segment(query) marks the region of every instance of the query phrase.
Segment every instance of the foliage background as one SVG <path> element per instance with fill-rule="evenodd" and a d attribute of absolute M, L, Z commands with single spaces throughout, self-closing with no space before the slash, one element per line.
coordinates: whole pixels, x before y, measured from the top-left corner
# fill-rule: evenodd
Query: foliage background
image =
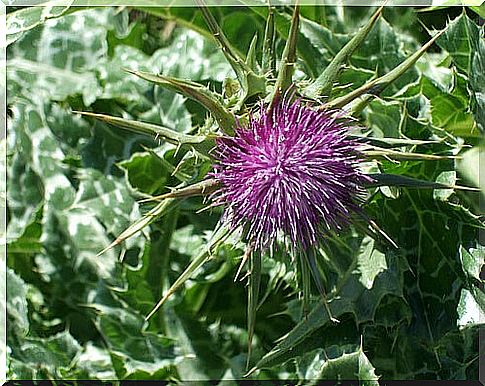
<path fill-rule="evenodd" d="M 111 241 L 152 206 L 136 202 L 144 196 L 160 194 L 181 181 L 201 178 L 211 165 L 176 151 L 174 146 L 73 114 L 73 110 L 91 111 L 160 124 L 187 134 L 203 122 L 208 113 L 194 102 L 123 72 L 124 67 L 195 80 L 221 92 L 225 78 L 235 76 L 213 41 L 198 10 L 190 8 L 99 8 L 82 10 L 56 7 L 11 9 L 7 19 L 9 44 L 7 53 L 8 139 L 2 148 L 7 157 L 8 211 L 7 253 L 9 378 L 14 379 L 240 379 L 247 372 L 246 291 L 244 282 L 232 282 L 245 247 L 236 239 L 229 240 L 147 324 L 143 318 L 208 240 L 221 213 L 217 210 L 194 213 L 205 206 L 201 199 L 187 199 L 119 247 L 97 256 Z M 363 379 L 372 383 L 377 379 L 478 379 L 478 332 L 485 308 L 483 280 L 484 250 L 478 239 L 481 192 L 374 188 L 365 210 L 401 247 L 396 251 L 351 229 L 322 251 L 322 268 L 339 325 L 331 324 L 316 299 L 304 317 L 294 278 L 294 267 L 286 256 L 264 261 L 263 291 L 266 299 L 259 309 L 251 364 L 263 369 L 251 376 L 260 379 Z M 413 68 L 363 110 L 359 118 L 373 136 L 440 140 L 441 143 L 407 147 L 406 151 L 445 155 L 462 155 L 462 160 L 382 162 L 368 168 L 429 180 L 478 186 L 478 160 L 483 151 L 485 48 L 483 37 L 483 9 L 448 8 L 420 13 L 411 8 L 385 8 L 384 15 L 339 78 L 333 97 L 389 71 L 428 39 L 425 27 L 441 29 L 453 18 L 448 31 Z M 374 11 L 374 7 L 304 7 L 298 45 L 297 79 L 315 77 Z M 255 32 L 262 41 L 266 8 L 225 7 L 212 9 L 223 30 L 241 53 L 246 51 Z M 289 9 L 282 8 L 277 11 L 278 53 L 282 50 L 289 25 Z"/>

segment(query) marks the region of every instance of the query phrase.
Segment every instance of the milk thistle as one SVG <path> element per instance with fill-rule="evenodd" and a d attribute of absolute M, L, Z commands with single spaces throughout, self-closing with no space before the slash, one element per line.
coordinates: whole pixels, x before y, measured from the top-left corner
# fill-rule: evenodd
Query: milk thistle
<path fill-rule="evenodd" d="M 286 101 L 279 102 L 270 112 L 263 103 L 256 114 L 251 114 L 248 125 L 237 124 L 235 137 L 222 137 L 217 142 L 216 165 L 213 177 L 221 183 L 221 187 L 214 195 L 215 202 L 225 205 L 225 217 L 234 229 L 243 225 L 248 241 L 255 250 L 263 251 L 273 246 L 280 234 L 288 237 L 292 249 L 306 250 L 317 243 L 330 230 L 339 230 L 349 223 L 352 212 L 358 212 L 364 193 L 363 183 L 371 180 L 357 168 L 363 157 L 358 150 L 359 144 L 347 136 L 351 122 L 339 118 L 336 112 L 318 111 L 296 99 L 293 103 Z"/>
<path fill-rule="evenodd" d="M 238 79 L 227 79 L 222 95 L 194 81 L 128 70 L 133 74 L 158 86 L 167 88 L 199 103 L 212 114 L 197 134 L 182 134 L 164 127 L 100 114 L 85 113 L 93 117 L 138 133 L 149 134 L 177 146 L 186 158 L 205 159 L 212 163 L 213 169 L 209 174 L 201 173 L 190 183 L 185 179 L 171 192 L 147 199 L 161 201 L 142 218 L 122 233 L 107 249 L 119 244 L 144 227 L 162 216 L 175 199 L 198 195 L 211 196 L 214 205 L 223 205 L 224 214 L 207 245 L 190 263 L 149 314 L 147 319 L 212 256 L 213 251 L 238 229 L 242 229 L 245 251 L 236 278 L 243 266 L 248 265 L 248 335 L 250 348 L 255 324 L 255 316 L 261 300 L 259 294 L 262 271 L 261 259 L 284 241 L 288 254 L 299 262 L 293 268 L 306 300 L 311 293 L 310 274 L 324 299 L 325 288 L 321 274 L 319 248 L 326 238 L 339 232 L 351 223 L 356 213 L 367 222 L 354 225 L 372 237 L 396 245 L 364 212 L 363 207 L 366 189 L 381 186 L 406 186 L 414 188 L 457 188 L 433 182 L 382 173 L 366 175 L 360 165 L 365 160 L 381 159 L 402 160 L 434 160 L 448 157 L 395 150 L 405 146 L 427 143 L 403 138 L 373 138 L 361 132 L 350 133 L 353 124 L 351 116 L 357 117 L 370 101 L 414 65 L 417 61 L 445 30 L 436 34 L 416 52 L 389 72 L 337 97 L 332 97 L 332 91 L 353 52 L 362 44 L 381 15 L 383 7 L 379 8 L 370 19 L 341 49 L 316 79 L 301 81 L 294 80 L 294 68 L 297 61 L 297 40 L 299 32 L 299 7 L 295 5 L 283 53 L 277 67 L 275 44 L 277 34 L 272 6 L 268 11 L 260 62 L 256 53 L 257 35 L 253 40 L 244 59 L 229 42 L 208 9 L 201 2 L 200 9 L 214 38 Z M 333 320 L 329 305 L 325 300 L 329 318 Z"/>

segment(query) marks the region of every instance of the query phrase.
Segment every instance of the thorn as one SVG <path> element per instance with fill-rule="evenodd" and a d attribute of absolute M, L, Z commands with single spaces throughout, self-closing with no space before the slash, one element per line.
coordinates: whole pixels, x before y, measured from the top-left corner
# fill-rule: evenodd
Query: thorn
<path fill-rule="evenodd" d="M 245 279 L 249 277 L 250 273 L 249 271 L 245 273 L 245 275 L 240 278 L 240 280 L 241 282 L 245 280 Z"/>
<path fill-rule="evenodd" d="M 248 260 L 250 255 L 252 251 L 252 249 L 250 245 L 248 245 L 243 256 L 240 264 L 235 276 L 234 281 L 235 282 L 236 282 L 241 271 L 244 266 Z"/>
<path fill-rule="evenodd" d="M 121 264 L 122 262 L 123 264 L 124 260 L 127 250 L 126 248 L 123 248 L 120 254 L 119 260 Z"/>
<path fill-rule="evenodd" d="M 137 71 L 123 67 L 122 66 L 121 70 L 129 73 L 135 75 L 139 74 L 138 73 Z"/>
<path fill-rule="evenodd" d="M 253 367 L 252 369 L 247 372 L 247 373 L 243 375 L 243 378 L 246 378 L 252 375 L 257 369 L 257 367 Z"/>
<path fill-rule="evenodd" d="M 398 245 L 376 224 L 373 220 L 369 219 L 368 218 L 369 223 L 374 230 L 375 230 L 385 238 L 394 248 L 399 249 Z"/>
<path fill-rule="evenodd" d="M 145 318 L 144 320 L 147 321 L 152 317 L 163 304 L 171 293 L 169 292 L 166 294 L 165 294 L 162 298 L 150 312 Z"/>
<path fill-rule="evenodd" d="M 176 157 L 181 147 L 181 143 L 178 143 L 176 150 L 174 154 L 174 157 Z"/>
<path fill-rule="evenodd" d="M 98 253 L 96 256 L 97 257 L 101 256 L 103 254 L 114 247 L 115 246 L 121 243 L 121 240 L 117 239 L 114 241 L 105 248 L 99 252 Z"/>
<path fill-rule="evenodd" d="M 217 203 L 213 203 L 211 204 L 206 206 L 200 209 L 195 212 L 197 214 L 199 214 L 205 211 L 212 209 L 214 207 L 216 207 L 221 205 L 223 204 Z"/>

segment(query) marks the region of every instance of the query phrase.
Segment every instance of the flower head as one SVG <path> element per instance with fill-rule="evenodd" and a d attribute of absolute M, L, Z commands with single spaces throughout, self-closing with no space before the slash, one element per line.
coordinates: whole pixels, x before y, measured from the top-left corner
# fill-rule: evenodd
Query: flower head
<path fill-rule="evenodd" d="M 233 227 L 244 226 L 247 233 L 247 237 L 255 249 L 263 250 L 271 246 L 281 233 L 290 239 L 292 246 L 305 249 L 318 243 L 319 238 L 331 229 L 338 230 L 348 222 L 352 212 L 358 211 L 358 204 L 363 192 L 362 184 L 367 178 L 356 168 L 361 159 L 357 143 L 348 137 L 349 123 L 328 111 L 317 111 L 299 101 L 290 104 L 283 101 L 274 107 L 270 114 L 262 103 L 258 113 L 251 115 L 247 126 L 237 124 L 235 137 L 225 137 L 218 140 L 216 153 L 217 161 L 213 175 L 223 186 L 215 195 L 215 201 L 226 206 L 225 215 Z"/>

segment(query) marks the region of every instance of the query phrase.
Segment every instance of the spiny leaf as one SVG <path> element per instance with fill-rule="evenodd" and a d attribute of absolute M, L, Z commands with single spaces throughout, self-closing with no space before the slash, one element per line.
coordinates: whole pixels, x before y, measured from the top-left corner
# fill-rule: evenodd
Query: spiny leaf
<path fill-rule="evenodd" d="M 183 134 L 167 128 L 153 124 L 107 115 L 87 112 L 73 111 L 75 113 L 94 118 L 112 125 L 121 127 L 135 133 L 151 136 L 156 139 L 160 138 L 174 145 L 189 145 L 206 156 L 210 150 L 214 145 L 214 141 L 204 136 L 198 136 Z"/>
<path fill-rule="evenodd" d="M 405 187 L 409 188 L 422 189 L 454 189 L 475 191 L 479 191 L 479 188 L 455 185 L 451 186 L 437 182 L 430 181 L 426 181 L 411 177 L 407 177 L 402 175 L 382 173 L 368 174 L 374 181 L 368 184 L 369 187 L 390 186 Z"/>
<path fill-rule="evenodd" d="M 226 133 L 232 135 L 234 131 L 235 118 L 224 106 L 219 95 L 211 91 L 206 87 L 195 82 L 160 75 L 156 75 L 138 71 L 126 70 L 130 73 L 148 81 L 172 90 L 186 97 L 194 100 L 204 106 L 214 117 L 222 130 Z"/>
<path fill-rule="evenodd" d="M 178 199 L 202 195 L 208 195 L 214 192 L 219 186 L 219 182 L 213 179 L 208 179 L 179 189 L 175 189 L 171 192 L 167 193 L 147 199 L 142 200 L 139 202 L 159 200 L 164 200 L 170 198 L 174 198 Z"/>
<path fill-rule="evenodd" d="M 252 69 L 250 70 L 256 71 L 257 62 L 256 59 L 256 50 L 257 38 L 257 34 L 255 34 L 250 44 L 250 45 L 246 59 L 246 64 Z"/>
<path fill-rule="evenodd" d="M 263 42 L 262 57 L 262 72 L 269 75 L 276 70 L 275 65 L 276 65 L 275 52 L 275 26 L 273 10 L 271 7 L 269 7 L 267 21 L 266 19 L 265 33 Z"/>
<path fill-rule="evenodd" d="M 202 0 L 196 0 L 202 13 L 208 27 L 211 32 L 216 40 L 219 44 L 227 60 L 233 69 L 241 83 L 241 87 L 243 85 L 243 81 L 246 72 L 251 71 L 250 69 L 241 57 L 236 51 L 226 37 L 213 16 L 209 11 L 207 7 Z"/>
<path fill-rule="evenodd" d="M 242 97 L 236 108 L 239 109 L 247 98 L 251 97 L 251 96 L 264 93 L 266 89 L 266 82 L 265 77 L 255 73 L 249 64 L 244 61 L 237 53 L 227 39 L 214 18 L 202 0 L 196 0 L 202 12 L 208 26 L 221 48 L 227 60 L 236 74 L 239 82 L 243 91 Z"/>
<path fill-rule="evenodd" d="M 369 144 L 373 146 L 384 148 L 388 148 L 408 146 L 412 146 L 439 143 L 439 141 L 431 140 L 418 140 L 403 138 L 399 138 L 385 137 L 381 138 L 375 137 L 370 137 L 359 135 L 349 135 L 349 137 L 358 141 Z"/>
<path fill-rule="evenodd" d="M 333 85 L 339 74 L 350 57 L 353 53 L 361 44 L 367 36 L 381 15 L 384 6 L 381 6 L 373 15 L 366 25 L 362 27 L 359 31 L 338 53 L 316 80 L 308 86 L 302 91 L 305 96 L 313 99 L 317 99 L 320 97 L 330 95 Z"/>
<path fill-rule="evenodd" d="M 370 94 L 377 95 L 385 89 L 389 85 L 401 76 L 415 64 L 416 62 L 426 51 L 446 30 L 445 28 L 434 36 L 416 52 L 410 56 L 398 66 L 388 73 L 378 78 L 367 83 L 355 90 L 341 97 L 335 99 L 323 105 L 321 109 L 341 108 L 354 100 L 364 94 Z"/>
<path fill-rule="evenodd" d="M 375 146 L 361 151 L 366 157 L 373 158 L 380 158 L 398 160 L 431 160 L 435 161 L 444 160 L 449 160 L 460 159 L 460 156 L 443 156 L 428 154 L 399 151 L 388 149 L 380 148 Z"/>
<path fill-rule="evenodd" d="M 299 6 L 297 3 L 294 8 L 290 29 L 279 67 L 278 76 L 273 92 L 270 97 L 270 105 L 272 106 L 276 103 L 280 96 L 288 90 L 292 84 L 292 80 L 296 58 L 296 47 L 299 25 Z"/>
<path fill-rule="evenodd" d="M 189 279 L 192 274 L 210 258 L 211 254 L 211 250 L 215 248 L 222 243 L 231 233 L 229 229 L 225 226 L 221 226 L 215 230 L 213 235 L 206 248 L 203 249 L 192 261 L 189 265 L 168 290 L 152 310 L 145 318 L 147 320 L 165 303 L 168 298 L 176 292 L 179 287 Z"/>

